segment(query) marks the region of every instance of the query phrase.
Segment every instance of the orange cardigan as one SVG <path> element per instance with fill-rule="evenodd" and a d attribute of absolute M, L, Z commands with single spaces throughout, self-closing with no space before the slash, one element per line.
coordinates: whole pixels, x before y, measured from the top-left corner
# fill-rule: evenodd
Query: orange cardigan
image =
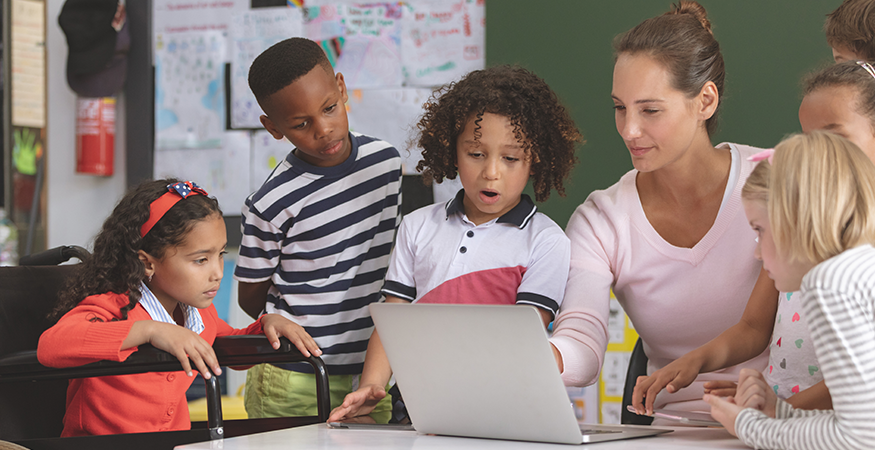
<path fill-rule="evenodd" d="M 178 430 L 188 430 L 191 426 L 185 393 L 195 377 L 187 377 L 183 371 L 86 378 L 70 380 L 67 394 L 63 436 L 97 435 Z M 41 335 L 38 347 L 38 359 L 44 365 L 52 367 L 72 367 L 102 360 L 123 361 L 138 348 L 121 349 L 121 344 L 128 335 L 133 323 L 140 320 L 152 320 L 140 303 L 128 313 L 128 320 L 110 321 L 116 318 L 121 319 L 120 309 L 129 303 L 128 295 L 109 293 L 88 297 L 61 318 L 59 322 Z M 244 329 L 234 329 L 218 317 L 214 305 L 205 309 L 199 310 L 205 326 L 200 336 L 212 345 L 216 336 L 264 333 L 259 320 Z"/>

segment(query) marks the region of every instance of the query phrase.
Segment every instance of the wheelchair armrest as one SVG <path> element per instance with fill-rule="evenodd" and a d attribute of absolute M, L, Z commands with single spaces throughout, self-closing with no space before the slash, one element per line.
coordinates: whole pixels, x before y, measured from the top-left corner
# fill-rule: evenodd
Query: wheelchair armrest
<path fill-rule="evenodd" d="M 60 368 L 52 368 L 40 364 L 35 350 L 16 352 L 0 358 L 0 383 L 12 382 L 66 379 L 133 374 L 138 373 L 180 371 L 183 367 L 173 355 L 147 344 L 143 344 L 123 362 L 101 361 L 76 367 Z M 328 381 L 327 371 L 321 358 L 314 356 L 306 357 L 284 337 L 280 339 L 280 349 L 274 349 L 264 335 L 241 335 L 235 336 L 217 337 L 213 346 L 220 366 L 236 366 L 268 363 L 307 362 L 313 367 L 316 379 L 318 416 L 322 422 L 326 421 L 330 411 Z"/>
<path fill-rule="evenodd" d="M 111 361 L 100 361 L 80 366 L 63 368 L 54 368 L 45 366 L 39 363 L 36 350 L 16 352 L 0 358 L 0 382 L 34 381 L 81 378 L 131 374 L 151 372 L 177 371 L 182 370 L 181 365 L 177 359 L 168 353 L 146 344 L 140 346 L 137 352 L 130 355 L 126 360 L 121 362 Z"/>
<path fill-rule="evenodd" d="M 313 367 L 316 378 L 318 418 L 322 422 L 326 422 L 330 411 L 330 402 L 328 376 L 326 368 L 321 358 L 314 356 L 306 357 L 286 338 L 280 338 L 280 345 L 279 349 L 274 349 L 266 337 L 262 335 L 239 335 L 231 336 L 217 337 L 213 345 L 216 354 L 221 366 L 236 366 L 269 363 L 307 362 Z"/>
<path fill-rule="evenodd" d="M 59 246 L 34 254 L 23 256 L 19 259 L 19 264 L 23 266 L 51 266 L 63 263 L 74 257 L 83 262 L 90 257 L 90 253 L 85 248 L 78 246 Z"/>

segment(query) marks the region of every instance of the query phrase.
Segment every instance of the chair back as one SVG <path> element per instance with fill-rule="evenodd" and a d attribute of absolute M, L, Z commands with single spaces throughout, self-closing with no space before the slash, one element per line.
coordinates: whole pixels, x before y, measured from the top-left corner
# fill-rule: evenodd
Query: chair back
<path fill-rule="evenodd" d="M 653 421 L 652 417 L 643 416 L 628 411 L 626 406 L 631 404 L 633 391 L 638 377 L 647 374 L 647 368 L 648 358 L 645 353 L 643 347 L 643 341 L 639 338 L 637 341 L 632 353 L 630 359 L 625 380 L 624 393 L 621 408 L 621 424 L 650 425 Z"/>
<path fill-rule="evenodd" d="M 76 271 L 77 265 L 35 266 L 0 267 L 0 358 L 16 352 L 36 350 L 40 335 L 53 324 L 47 318 L 67 280 Z M 0 440 L 15 440 L 39 437 L 59 437 L 63 427 L 67 384 L 66 380 L 33 382 L 0 383 Z"/>

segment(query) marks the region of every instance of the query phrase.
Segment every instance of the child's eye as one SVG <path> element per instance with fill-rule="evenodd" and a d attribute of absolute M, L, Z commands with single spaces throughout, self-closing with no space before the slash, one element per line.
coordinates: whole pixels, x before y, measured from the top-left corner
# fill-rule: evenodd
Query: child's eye
<path fill-rule="evenodd" d="M 649 109 L 643 109 L 644 113 L 649 114 L 654 114 L 660 111 L 656 109 L 652 109 L 648 108 Z"/>
<path fill-rule="evenodd" d="M 204 264 L 209 260 L 206 258 L 201 258 L 194 261 L 196 262 L 194 263 L 199 264 Z"/>
<path fill-rule="evenodd" d="M 301 129 L 305 128 L 308 123 L 306 121 L 292 127 L 294 129 Z"/>
<path fill-rule="evenodd" d="M 613 108 L 614 110 L 619 111 L 623 111 L 625 110 L 625 106 L 621 105 L 614 105 Z"/>
<path fill-rule="evenodd" d="M 482 156 L 483 154 L 479 152 L 469 152 L 468 155 L 474 158 L 478 158 Z"/>
<path fill-rule="evenodd" d="M 758 243 L 760 242 L 760 237 L 762 234 L 762 229 L 758 227 L 753 227 L 753 231 L 754 230 L 756 234 L 755 238 L 755 242 Z"/>
<path fill-rule="evenodd" d="M 520 160 L 520 158 L 513 157 L 507 156 L 509 157 L 505 157 L 506 160 L 510 162 L 515 162 Z"/>
<path fill-rule="evenodd" d="M 223 257 L 228 254 L 228 252 L 224 250 L 222 250 L 219 255 L 221 257 Z"/>
<path fill-rule="evenodd" d="M 332 111 L 336 108 L 337 104 L 336 103 L 332 105 L 326 108 L 325 107 L 325 112 L 327 112 L 327 113 Z"/>

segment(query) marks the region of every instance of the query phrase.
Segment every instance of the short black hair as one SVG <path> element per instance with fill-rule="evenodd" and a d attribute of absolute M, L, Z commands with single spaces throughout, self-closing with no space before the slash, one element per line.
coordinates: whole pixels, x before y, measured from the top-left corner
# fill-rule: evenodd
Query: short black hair
<path fill-rule="evenodd" d="M 333 69 L 323 49 L 315 42 L 309 39 L 296 37 L 284 40 L 272 46 L 260 54 L 251 65 L 248 76 L 248 83 L 259 104 L 269 96 L 281 90 L 309 72 L 319 64 L 329 73 L 333 73 Z"/>

